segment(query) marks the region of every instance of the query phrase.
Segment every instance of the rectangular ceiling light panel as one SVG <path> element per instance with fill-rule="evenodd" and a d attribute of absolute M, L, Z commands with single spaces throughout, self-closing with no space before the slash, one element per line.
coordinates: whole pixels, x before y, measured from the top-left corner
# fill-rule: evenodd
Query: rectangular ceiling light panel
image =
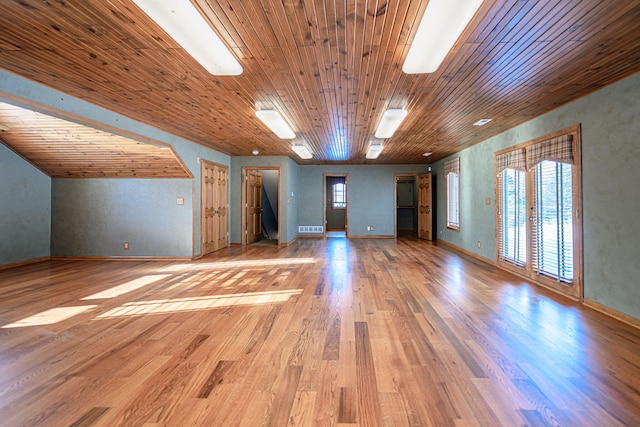
<path fill-rule="evenodd" d="M 483 0 L 430 0 L 425 11 L 403 65 L 403 72 L 409 74 L 432 73 L 436 71 L 471 20 L 483 2 Z"/>
<path fill-rule="evenodd" d="M 208 23 L 193 5 L 190 0 L 174 0 L 170 1 L 156 0 L 132 0 L 141 9 L 178 43 L 212 75 L 240 75 L 244 69 Z"/>
<path fill-rule="evenodd" d="M 391 138 L 402 122 L 406 117 L 408 113 L 405 109 L 389 109 L 385 111 L 376 131 L 375 136 L 376 138 L 381 139 Z"/>
<path fill-rule="evenodd" d="M 295 138 L 295 133 L 288 124 L 276 110 L 256 110 L 256 116 L 275 134 L 281 139 L 291 139 Z"/>
<path fill-rule="evenodd" d="M 366 158 L 369 159 L 377 159 L 381 152 L 383 148 L 384 147 L 380 144 L 371 144 L 366 154 Z"/>
<path fill-rule="evenodd" d="M 472 124 L 475 126 L 483 126 L 493 120 L 488 118 L 484 118 L 479 120 L 476 122 Z"/>
<path fill-rule="evenodd" d="M 292 148 L 300 158 L 305 159 L 309 159 L 313 158 L 311 153 L 307 147 L 303 145 L 293 145 Z"/>

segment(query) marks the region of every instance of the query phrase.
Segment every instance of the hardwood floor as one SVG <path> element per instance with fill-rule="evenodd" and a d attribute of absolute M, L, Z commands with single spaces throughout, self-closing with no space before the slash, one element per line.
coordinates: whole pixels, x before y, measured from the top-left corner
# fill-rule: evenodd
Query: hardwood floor
<path fill-rule="evenodd" d="M 287 248 L 256 246 L 223 250 L 196 262 L 126 261 L 52 261 L 0 271 L 0 426 L 42 425 L 47 426 L 284 426 L 288 425 L 395 426 L 507 426 L 528 425 L 595 426 L 640 425 L 640 331 L 482 264 L 427 242 L 407 238 L 350 240 L 334 238 L 301 240 Z"/>

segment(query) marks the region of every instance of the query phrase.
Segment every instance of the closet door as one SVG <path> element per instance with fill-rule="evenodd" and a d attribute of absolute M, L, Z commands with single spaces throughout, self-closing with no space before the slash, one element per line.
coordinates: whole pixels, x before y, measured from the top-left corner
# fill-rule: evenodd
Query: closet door
<path fill-rule="evenodd" d="M 228 242 L 228 168 L 209 162 L 201 160 L 201 251 L 202 255 L 209 253 L 227 246 Z"/>
<path fill-rule="evenodd" d="M 424 174 L 418 176 L 418 236 L 422 239 L 432 240 L 433 236 L 432 229 L 433 225 L 432 200 L 432 174 Z"/>
<path fill-rule="evenodd" d="M 228 217 L 228 168 L 219 165 L 213 170 L 216 177 L 214 188 L 214 198 L 216 209 L 215 207 L 214 225 L 215 229 L 214 236 L 214 250 L 218 250 L 228 246 L 228 226 L 229 222 Z"/>

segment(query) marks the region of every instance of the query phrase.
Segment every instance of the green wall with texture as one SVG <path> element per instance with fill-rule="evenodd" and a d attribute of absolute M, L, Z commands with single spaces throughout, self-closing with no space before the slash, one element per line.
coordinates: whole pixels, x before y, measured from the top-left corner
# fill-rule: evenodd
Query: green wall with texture
<path fill-rule="evenodd" d="M 443 172 L 445 159 L 433 165 L 437 178 L 437 237 L 490 260 L 495 260 L 494 206 L 485 206 L 485 198 L 494 198 L 493 153 L 497 151 L 578 124 L 582 127 L 582 167 L 584 258 L 584 297 L 636 318 L 640 318 L 640 265 L 638 259 L 640 236 L 640 222 L 636 220 L 640 208 L 640 170 L 637 166 L 640 162 L 640 73 L 625 79 L 465 150 L 452 157 L 460 157 L 460 207 L 461 223 L 459 232 L 446 229 L 446 183 Z M 482 241 L 481 250 L 476 247 L 477 241 Z"/>
<path fill-rule="evenodd" d="M 0 142 L 0 265 L 20 262 L 50 256 L 51 191 L 51 179 L 32 165 L 28 163 Z"/>

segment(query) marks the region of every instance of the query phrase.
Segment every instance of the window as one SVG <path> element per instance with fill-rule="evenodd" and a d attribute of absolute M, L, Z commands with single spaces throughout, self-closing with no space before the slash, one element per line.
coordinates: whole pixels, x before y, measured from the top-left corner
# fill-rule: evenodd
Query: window
<path fill-rule="evenodd" d="M 495 157 L 496 185 L 497 263 L 501 266 L 518 272 L 538 282 L 580 299 L 582 293 L 582 278 L 581 271 L 582 259 L 581 242 L 582 230 L 579 218 L 580 196 L 580 155 L 579 126 L 497 153 Z"/>
<path fill-rule="evenodd" d="M 460 226 L 459 197 L 459 188 L 460 184 L 459 179 L 460 171 L 459 158 L 445 162 L 445 173 L 447 184 L 447 227 L 452 229 L 459 230 Z"/>
<path fill-rule="evenodd" d="M 535 166 L 535 226 L 533 233 L 536 249 L 533 269 L 540 275 L 544 275 L 560 282 L 572 283 L 573 277 L 573 250 L 572 165 L 546 160 Z"/>
<path fill-rule="evenodd" d="M 335 177 L 332 181 L 332 209 L 346 209 L 346 181 L 344 177 Z"/>
<path fill-rule="evenodd" d="M 502 190 L 501 201 L 502 211 L 500 229 L 502 230 L 501 247 L 501 254 L 502 260 L 521 267 L 526 264 L 527 251 L 526 244 L 526 224 L 527 220 L 526 209 L 526 197 L 525 172 L 508 168 L 503 171 L 501 177 L 503 192 Z"/>

